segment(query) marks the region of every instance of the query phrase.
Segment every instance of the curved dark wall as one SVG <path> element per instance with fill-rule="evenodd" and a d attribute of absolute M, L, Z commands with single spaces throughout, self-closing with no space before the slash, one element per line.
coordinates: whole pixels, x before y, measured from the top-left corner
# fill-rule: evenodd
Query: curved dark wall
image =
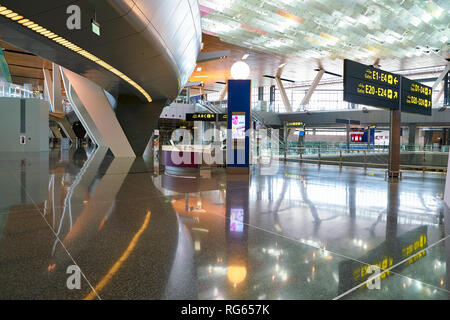
<path fill-rule="evenodd" d="M 162 111 L 166 103 L 167 99 L 156 100 L 151 103 L 142 103 L 136 96 L 119 96 L 116 112 L 116 116 L 137 157 L 142 156 L 150 140 L 153 130 L 158 128 L 158 121 Z"/>
<path fill-rule="evenodd" d="M 196 0 L 81 0 L 75 1 L 57 0 L 42 0 L 38 1 L 22 0 L 1 0 L 3 5 L 90 52 L 119 70 L 144 88 L 154 100 L 176 97 L 194 69 L 201 44 L 200 12 Z M 0 39 L 54 62 L 93 81 L 111 93 L 135 95 L 142 99 L 144 98 L 136 89 L 118 77 L 95 63 L 0 15 Z M 69 30 L 65 24 L 69 16 L 66 12 L 68 5 L 78 5 L 81 9 L 81 30 Z M 95 11 L 101 27 L 101 37 L 95 35 L 91 29 L 91 21 Z"/>

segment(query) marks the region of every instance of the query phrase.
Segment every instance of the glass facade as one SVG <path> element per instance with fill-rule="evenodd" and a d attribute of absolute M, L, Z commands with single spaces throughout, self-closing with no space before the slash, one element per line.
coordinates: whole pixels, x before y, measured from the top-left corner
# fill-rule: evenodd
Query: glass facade
<path fill-rule="evenodd" d="M 337 83 L 335 84 L 320 86 L 315 90 L 311 97 L 306 109 L 300 104 L 307 93 L 309 88 L 304 86 L 300 87 L 299 86 L 285 87 L 285 90 L 293 111 L 296 112 L 302 112 L 305 110 L 318 112 L 323 111 L 346 110 L 367 108 L 368 109 L 378 109 L 374 107 L 361 105 L 355 105 L 343 100 L 343 83 Z M 260 87 L 256 86 L 252 88 L 252 108 L 262 111 L 266 111 L 280 113 L 287 112 L 282 99 L 280 91 L 275 86 L 275 100 L 270 104 L 270 86 L 263 86 L 263 103 L 258 99 L 260 96 L 258 92 Z M 220 92 L 212 92 L 207 94 L 208 101 L 214 102 L 219 100 L 220 96 Z M 433 90 L 433 100 L 434 102 L 440 93 L 439 89 Z M 437 105 L 442 105 L 442 100 L 441 102 Z"/>

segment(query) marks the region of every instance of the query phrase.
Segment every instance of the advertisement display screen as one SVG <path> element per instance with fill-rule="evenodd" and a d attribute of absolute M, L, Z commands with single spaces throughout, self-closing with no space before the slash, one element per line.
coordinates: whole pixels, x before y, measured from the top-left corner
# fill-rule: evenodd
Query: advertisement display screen
<path fill-rule="evenodd" d="M 243 232 L 244 230 L 244 210 L 241 208 L 231 208 L 230 221 L 230 231 L 233 232 Z"/>
<path fill-rule="evenodd" d="M 369 66 L 345 59 L 344 62 L 344 100 L 353 103 L 399 110 L 400 88 L 401 76 L 394 74 Z"/>
<path fill-rule="evenodd" d="M 246 114 L 234 113 L 232 115 L 232 139 L 245 139 L 246 129 Z"/>

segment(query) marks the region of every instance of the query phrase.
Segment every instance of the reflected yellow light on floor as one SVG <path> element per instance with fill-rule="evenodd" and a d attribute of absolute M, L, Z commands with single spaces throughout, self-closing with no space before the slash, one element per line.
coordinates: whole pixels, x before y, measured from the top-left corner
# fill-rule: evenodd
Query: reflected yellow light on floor
<path fill-rule="evenodd" d="M 230 266 L 228 267 L 227 276 L 229 281 L 235 286 L 245 280 L 247 275 L 247 268 L 243 266 Z"/>
<path fill-rule="evenodd" d="M 145 218 L 144 222 L 138 231 L 134 236 L 132 240 L 125 251 L 108 272 L 97 285 L 95 288 L 95 292 L 93 289 L 83 300 L 91 300 L 96 298 L 98 292 L 102 290 L 120 268 L 123 263 L 127 260 L 131 253 L 134 249 L 140 237 L 145 230 L 148 226 L 151 214 L 152 212 L 148 211 Z"/>

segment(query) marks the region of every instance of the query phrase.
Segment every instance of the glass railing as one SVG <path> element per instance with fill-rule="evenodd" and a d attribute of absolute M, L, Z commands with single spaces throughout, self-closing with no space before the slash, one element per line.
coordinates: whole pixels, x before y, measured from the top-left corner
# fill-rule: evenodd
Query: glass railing
<path fill-rule="evenodd" d="M 308 142 L 301 145 L 289 142 L 286 146 L 282 144 L 275 146 L 268 143 L 261 145 L 257 148 L 253 148 L 255 157 L 269 157 L 283 161 L 289 161 L 311 163 L 343 165 L 362 167 L 376 167 L 387 168 L 389 159 L 389 146 L 359 146 L 351 145 L 349 150 L 346 144 L 338 143 L 316 142 Z M 405 169 L 426 170 L 446 170 L 448 161 L 449 150 L 449 146 L 442 146 L 438 148 L 431 146 L 405 145 L 401 147 L 400 162 L 401 168 Z"/>
<path fill-rule="evenodd" d="M 0 81 L 0 97 L 19 98 L 37 98 L 42 99 L 44 98 L 42 93 L 40 92 L 36 92 L 22 86 L 14 84 L 8 82 Z"/>

